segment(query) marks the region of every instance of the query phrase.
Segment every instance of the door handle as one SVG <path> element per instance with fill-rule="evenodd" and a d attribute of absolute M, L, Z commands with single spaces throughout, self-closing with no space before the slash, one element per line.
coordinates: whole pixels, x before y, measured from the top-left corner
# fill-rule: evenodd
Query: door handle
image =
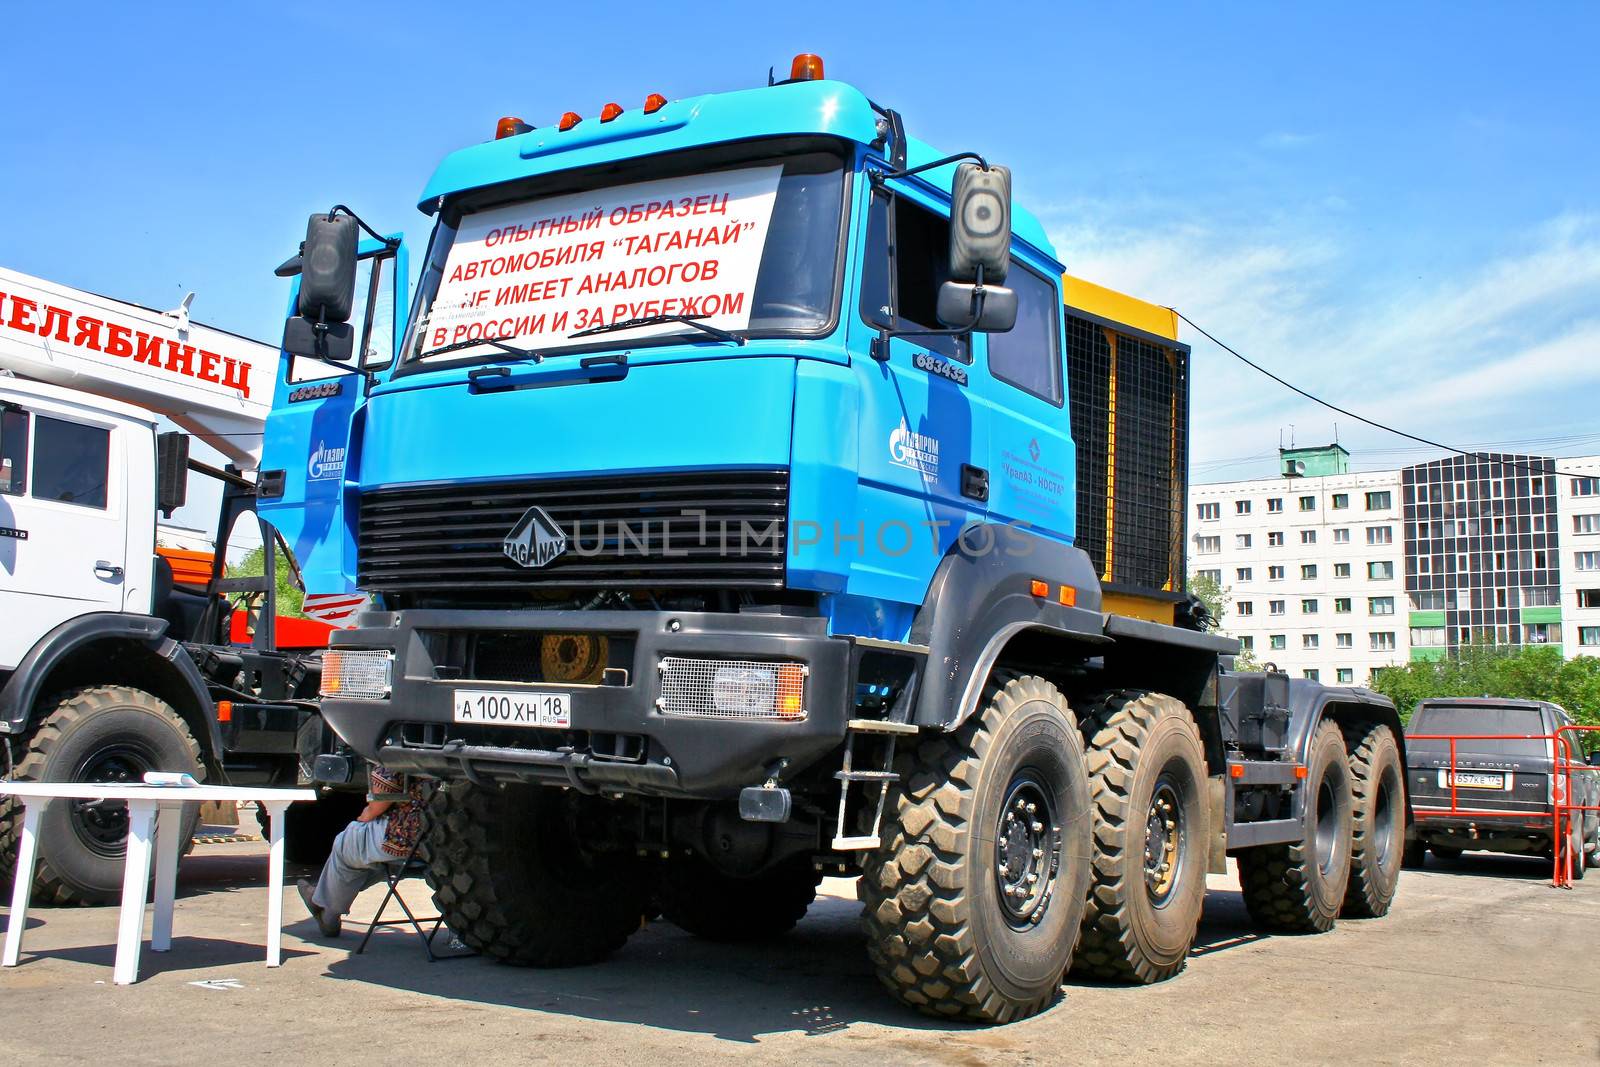
<path fill-rule="evenodd" d="M 103 577 L 113 580 L 121 580 L 124 575 L 124 569 L 105 561 L 96 561 L 93 568 L 96 577 Z"/>
<path fill-rule="evenodd" d="M 961 491 L 963 495 L 980 502 L 987 502 L 989 498 L 989 473 L 987 469 L 964 463 L 961 466 Z"/>

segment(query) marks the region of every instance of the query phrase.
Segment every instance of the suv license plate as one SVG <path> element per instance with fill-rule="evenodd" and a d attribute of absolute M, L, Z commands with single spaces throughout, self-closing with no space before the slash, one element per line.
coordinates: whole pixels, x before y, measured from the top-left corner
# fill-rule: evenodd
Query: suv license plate
<path fill-rule="evenodd" d="M 1502 790 L 1507 788 L 1507 776 L 1500 773 L 1456 772 L 1454 776 L 1455 784 L 1458 788 L 1472 788 Z M 1440 788 L 1449 788 L 1450 784 L 1448 772 L 1440 771 Z"/>
<path fill-rule="evenodd" d="M 458 689 L 453 693 L 453 720 L 458 723 L 536 728 L 568 728 L 570 724 L 570 693 L 533 693 L 527 694 Z"/>

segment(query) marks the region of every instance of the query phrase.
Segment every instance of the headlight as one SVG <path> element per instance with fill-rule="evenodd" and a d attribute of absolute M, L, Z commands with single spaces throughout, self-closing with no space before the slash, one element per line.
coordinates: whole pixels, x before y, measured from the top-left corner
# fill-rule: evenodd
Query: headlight
<path fill-rule="evenodd" d="M 320 688 L 321 695 L 346 698 L 381 699 L 390 696 L 394 653 L 381 650 L 345 650 L 333 649 L 323 655 Z"/>
<path fill-rule="evenodd" d="M 809 669 L 803 664 L 754 661 L 664 657 L 659 664 L 662 686 L 657 705 L 663 715 L 721 718 L 798 721 L 806 719 L 805 680 Z"/>

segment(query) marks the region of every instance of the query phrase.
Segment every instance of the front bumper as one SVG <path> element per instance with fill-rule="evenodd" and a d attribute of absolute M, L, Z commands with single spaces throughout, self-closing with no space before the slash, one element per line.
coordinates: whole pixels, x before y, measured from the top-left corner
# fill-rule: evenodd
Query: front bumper
<path fill-rule="evenodd" d="M 852 701 L 849 640 L 828 637 L 823 619 L 780 615 L 677 612 L 493 611 L 421 609 L 364 615 L 362 628 L 334 633 L 333 649 L 388 649 L 395 654 L 390 695 L 385 699 L 323 698 L 323 714 L 341 737 L 362 755 L 393 769 L 449 779 L 534 781 L 597 790 L 715 799 L 735 796 L 740 788 L 765 781 L 777 760 L 786 759 L 786 779 L 841 745 Z M 798 662 L 808 666 L 805 719 L 797 721 L 706 718 L 662 714 L 656 703 L 662 689 L 658 663 L 665 656 Z M 455 677 L 444 650 L 459 641 L 491 633 L 501 642 L 526 633 L 529 655 L 536 657 L 540 632 L 600 634 L 632 652 L 626 672 L 608 671 L 607 684 L 516 682 L 477 677 Z M 456 689 L 488 690 L 518 696 L 556 692 L 570 695 L 570 727 L 562 730 L 455 723 L 452 698 Z"/>

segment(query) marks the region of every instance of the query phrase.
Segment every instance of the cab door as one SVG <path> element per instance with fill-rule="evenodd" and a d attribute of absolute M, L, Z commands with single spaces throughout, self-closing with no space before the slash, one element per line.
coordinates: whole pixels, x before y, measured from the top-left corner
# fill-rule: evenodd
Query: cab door
<path fill-rule="evenodd" d="M 939 285 L 947 278 L 949 207 L 918 182 L 890 182 L 868 193 L 860 274 L 860 304 L 852 310 L 853 352 L 872 352 L 873 359 L 855 359 L 862 390 L 859 419 L 859 512 L 865 526 L 867 560 L 850 575 L 850 593 L 920 605 L 936 566 L 965 525 L 987 521 L 987 493 L 983 486 L 990 434 L 986 410 L 971 388 L 972 337 L 922 335 L 907 332 L 940 328 L 934 312 Z"/>
<path fill-rule="evenodd" d="M 354 592 L 355 533 L 346 518 L 347 499 L 354 493 L 356 451 L 351 429 L 364 401 L 368 378 L 389 368 L 397 357 L 409 281 L 405 246 L 364 239 L 359 249 L 357 296 L 353 318 L 357 355 L 349 365 L 335 365 L 283 353 L 264 435 L 258 513 L 282 533 L 300 567 L 311 614 L 318 597 Z M 297 277 L 291 288 L 287 314 L 294 314 L 299 288 Z"/>
<path fill-rule="evenodd" d="M 1014 251 L 1005 284 L 1017 294 L 1019 316 L 1010 331 L 980 335 L 983 370 L 978 388 L 990 413 L 990 516 L 992 521 L 1069 543 L 1075 532 L 1076 487 L 1075 449 L 1066 405 L 1063 372 L 1064 344 L 1062 298 L 1054 274 L 1034 266 Z"/>
<path fill-rule="evenodd" d="M 124 459 L 134 430 L 123 421 L 90 408 L 26 398 L 26 404 L 5 401 L 0 417 L 0 618 L 0 668 L 14 668 L 35 642 L 58 625 L 83 614 L 124 611 L 128 586 L 127 487 Z M 134 609 L 148 611 L 148 602 Z"/>

